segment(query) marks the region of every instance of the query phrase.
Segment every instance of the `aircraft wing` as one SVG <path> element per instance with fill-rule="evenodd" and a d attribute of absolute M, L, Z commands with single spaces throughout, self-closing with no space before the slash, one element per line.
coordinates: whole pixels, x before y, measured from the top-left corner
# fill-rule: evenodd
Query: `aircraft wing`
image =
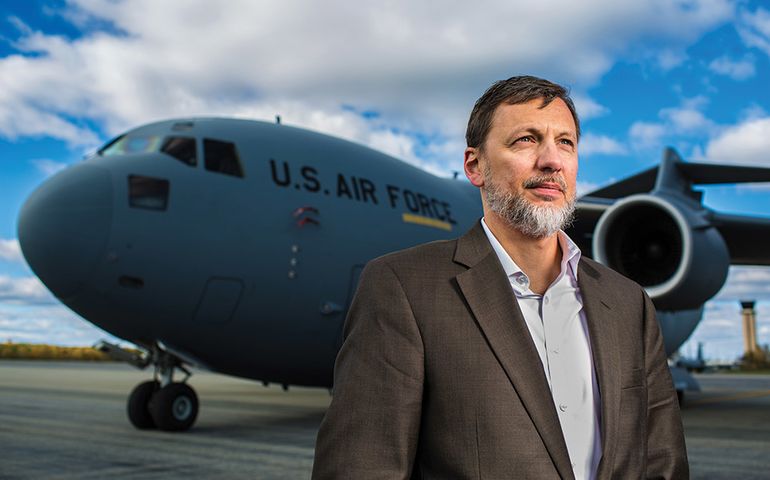
<path fill-rule="evenodd" d="M 760 167 L 739 166 L 699 163 L 683 163 L 672 149 L 667 149 L 666 154 L 673 157 L 671 162 L 675 167 L 682 187 L 688 188 L 694 185 L 706 185 L 765 182 L 770 182 L 770 168 Z M 652 192 L 660 184 L 658 172 L 661 166 L 656 166 L 591 192 L 586 197 L 610 199 L 618 199 L 629 195 Z"/>
<path fill-rule="evenodd" d="M 713 212 L 712 224 L 716 227 L 727 244 L 731 259 L 731 265 L 770 265 L 770 219 L 754 217 L 725 214 Z"/>

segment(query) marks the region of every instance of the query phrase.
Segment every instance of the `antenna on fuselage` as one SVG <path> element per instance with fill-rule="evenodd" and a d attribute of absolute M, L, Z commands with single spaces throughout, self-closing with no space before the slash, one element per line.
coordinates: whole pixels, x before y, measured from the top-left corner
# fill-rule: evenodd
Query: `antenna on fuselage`
<path fill-rule="evenodd" d="M 275 118 L 275 123 L 279 125 L 281 124 L 281 117 L 280 115 L 276 115 Z"/>

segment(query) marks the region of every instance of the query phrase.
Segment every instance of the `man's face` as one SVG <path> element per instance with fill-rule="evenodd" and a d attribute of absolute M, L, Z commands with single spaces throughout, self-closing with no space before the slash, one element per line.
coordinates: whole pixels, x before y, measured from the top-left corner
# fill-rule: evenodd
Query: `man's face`
<path fill-rule="evenodd" d="M 569 109 L 561 99 L 556 99 L 542 109 L 542 99 L 536 99 L 526 103 L 513 105 L 503 104 L 497 107 L 486 139 L 482 149 L 467 148 L 466 153 L 466 173 L 474 185 L 481 187 L 486 211 L 490 210 L 511 225 L 529 236 L 540 238 L 551 235 L 569 221 L 574 210 L 577 167 L 577 141 L 575 124 Z"/>

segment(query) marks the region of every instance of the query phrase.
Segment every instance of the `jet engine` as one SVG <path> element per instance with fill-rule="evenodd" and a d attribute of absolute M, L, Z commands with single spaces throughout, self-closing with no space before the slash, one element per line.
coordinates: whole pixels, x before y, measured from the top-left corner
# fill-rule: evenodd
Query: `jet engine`
<path fill-rule="evenodd" d="M 686 201 L 654 194 L 637 194 L 618 201 L 603 214 L 594 230 L 593 243 L 593 253 L 596 260 L 637 282 L 645 288 L 659 310 L 686 310 L 698 308 L 717 293 L 725 282 L 730 262 L 730 255 L 724 240 L 718 231 L 707 218 L 705 210 L 687 205 Z"/>

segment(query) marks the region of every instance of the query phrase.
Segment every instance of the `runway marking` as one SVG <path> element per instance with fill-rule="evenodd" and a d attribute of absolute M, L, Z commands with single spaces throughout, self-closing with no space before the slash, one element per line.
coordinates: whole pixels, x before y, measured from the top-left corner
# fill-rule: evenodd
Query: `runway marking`
<path fill-rule="evenodd" d="M 708 398 L 691 401 L 687 401 L 687 405 L 699 405 L 724 402 L 752 398 L 758 398 L 766 396 L 770 396 L 770 390 L 757 390 L 755 391 L 749 391 L 738 394 L 725 396 Z"/>

